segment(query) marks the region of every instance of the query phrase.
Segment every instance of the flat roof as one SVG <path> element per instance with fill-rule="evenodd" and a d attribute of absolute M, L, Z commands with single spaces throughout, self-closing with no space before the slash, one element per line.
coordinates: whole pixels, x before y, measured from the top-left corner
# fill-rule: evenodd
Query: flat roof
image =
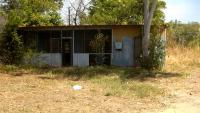
<path fill-rule="evenodd" d="M 29 30 L 27 31 L 31 30 L 29 31 L 42 30 L 72 30 L 87 29 L 106 29 L 121 28 L 140 28 L 144 25 L 72 25 L 70 26 L 28 26 L 18 27 L 18 30 L 22 30 L 24 31 Z"/>

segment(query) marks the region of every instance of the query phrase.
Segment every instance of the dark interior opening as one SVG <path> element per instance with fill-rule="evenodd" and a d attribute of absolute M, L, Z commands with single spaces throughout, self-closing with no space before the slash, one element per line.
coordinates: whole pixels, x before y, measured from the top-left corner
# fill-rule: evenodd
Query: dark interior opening
<path fill-rule="evenodd" d="M 68 66 L 72 65 L 72 59 L 73 61 L 72 52 L 72 40 L 70 39 L 63 39 L 62 42 L 62 60 L 63 66 Z"/>
<path fill-rule="evenodd" d="M 50 42 L 51 32 L 49 31 L 39 31 L 38 34 L 38 51 L 46 53 L 50 53 Z"/>
<path fill-rule="evenodd" d="M 84 33 L 85 35 L 84 30 L 75 30 L 74 33 L 74 52 L 77 53 L 84 53 L 85 52 L 84 45 Z"/>
<path fill-rule="evenodd" d="M 61 51 L 61 31 L 39 31 L 38 34 L 38 50 L 39 52 L 50 53 L 60 53 Z"/>
<path fill-rule="evenodd" d="M 73 37 L 73 31 L 71 30 L 63 30 L 62 33 L 62 37 Z"/>
<path fill-rule="evenodd" d="M 24 46 L 29 49 L 36 50 L 38 45 L 37 42 L 37 32 L 33 31 L 18 31 L 18 33 L 22 38 Z"/>

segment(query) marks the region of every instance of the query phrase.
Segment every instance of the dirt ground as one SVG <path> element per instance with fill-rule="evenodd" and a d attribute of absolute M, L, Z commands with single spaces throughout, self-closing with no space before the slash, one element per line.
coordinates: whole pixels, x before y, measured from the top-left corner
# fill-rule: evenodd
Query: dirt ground
<path fill-rule="evenodd" d="M 97 89 L 92 83 L 84 81 L 71 81 L 66 79 L 62 80 L 54 80 L 42 78 L 38 75 L 32 75 L 14 76 L 6 74 L 0 74 L 0 113 L 58 113 L 200 113 L 200 69 L 196 69 L 191 72 L 190 76 L 184 77 L 157 78 L 150 78 L 147 82 L 152 82 L 159 85 L 168 93 L 157 101 L 153 101 L 149 99 L 125 98 L 114 96 L 105 96 L 101 91 L 105 89 Z M 79 91 L 74 91 L 71 87 L 75 84 L 83 85 L 83 89 Z"/>
<path fill-rule="evenodd" d="M 73 82 L 66 79 L 64 80 L 60 80 L 42 79 L 37 75 L 30 75 L 16 76 L 1 74 L 0 79 L 0 113 L 14 113 L 12 112 L 19 113 L 139 113 L 143 112 L 148 111 L 148 108 L 152 108 L 157 109 L 160 107 L 160 104 L 155 102 L 152 105 L 151 100 L 147 100 L 143 101 L 133 98 L 133 99 L 128 98 L 124 98 L 112 96 L 106 96 L 100 92 L 104 89 L 95 89 L 89 82 L 81 81 L 77 82 L 84 87 L 81 91 L 76 91 L 72 90 L 72 85 L 77 83 Z"/>
<path fill-rule="evenodd" d="M 160 113 L 200 113 L 200 68 L 196 68 L 198 69 L 195 69 L 190 72 L 190 76 L 186 77 L 186 78 L 181 80 L 178 82 L 171 83 L 168 87 L 168 90 L 170 87 L 171 92 L 174 96 L 170 101 L 170 102 L 167 107 L 157 112 Z"/>

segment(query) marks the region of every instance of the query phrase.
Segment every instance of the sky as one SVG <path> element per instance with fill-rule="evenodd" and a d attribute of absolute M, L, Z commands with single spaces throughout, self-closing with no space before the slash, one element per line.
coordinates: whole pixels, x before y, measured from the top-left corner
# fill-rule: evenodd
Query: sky
<path fill-rule="evenodd" d="M 166 4 L 167 8 L 163 10 L 165 11 L 164 12 L 166 17 L 165 19 L 167 19 L 164 21 L 168 22 L 172 20 L 176 20 L 180 21 L 184 23 L 193 22 L 200 22 L 200 0 L 163 0 L 165 1 L 167 5 Z M 61 11 L 61 12 L 62 17 L 65 21 L 67 17 L 66 18 L 67 12 L 67 8 L 69 3 L 65 0 L 64 5 L 64 6 Z M 73 1 L 75 0 L 70 0 Z"/>
<path fill-rule="evenodd" d="M 165 0 L 167 5 L 166 4 L 167 8 L 164 10 L 166 18 L 166 22 L 170 21 L 171 20 L 177 20 L 185 23 L 190 22 L 200 22 L 200 0 Z"/>

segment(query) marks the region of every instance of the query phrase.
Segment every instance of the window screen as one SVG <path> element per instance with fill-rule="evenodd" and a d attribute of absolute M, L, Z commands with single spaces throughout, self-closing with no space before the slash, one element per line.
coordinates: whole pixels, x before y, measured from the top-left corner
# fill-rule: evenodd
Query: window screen
<path fill-rule="evenodd" d="M 77 53 L 84 53 L 84 31 L 82 30 L 77 30 L 75 31 L 74 32 L 74 52 Z"/>
<path fill-rule="evenodd" d="M 73 37 L 73 31 L 71 30 L 63 30 L 62 33 L 62 37 Z"/>
<path fill-rule="evenodd" d="M 38 33 L 38 50 L 42 52 L 50 52 L 50 38 L 51 36 L 49 32 L 45 31 L 41 31 L 39 32 Z"/>
<path fill-rule="evenodd" d="M 105 34 L 103 35 L 107 37 L 106 43 L 105 46 L 105 53 L 111 53 L 112 51 L 112 31 L 110 30 L 101 30 L 101 33 Z"/>
<path fill-rule="evenodd" d="M 112 43 L 112 34 L 111 30 L 75 30 L 74 35 L 74 49 L 75 53 L 93 53 L 90 46 L 90 42 L 95 39 L 95 37 L 99 32 L 105 34 L 103 35 L 109 39 L 106 40 L 105 53 L 111 53 Z"/>
<path fill-rule="evenodd" d="M 85 44 L 85 52 L 88 53 L 92 53 L 91 47 L 90 46 L 90 42 L 95 39 L 95 37 L 98 32 L 97 30 L 86 30 L 85 32 L 85 36 L 84 40 Z"/>
<path fill-rule="evenodd" d="M 61 52 L 61 31 L 39 31 L 38 34 L 38 50 L 42 52 L 49 53 L 57 53 Z"/>
<path fill-rule="evenodd" d="M 22 36 L 25 47 L 31 49 L 37 49 L 37 32 L 33 31 L 24 31 L 26 32 L 22 32 L 21 31 L 20 36 Z"/>
<path fill-rule="evenodd" d="M 61 38 L 61 31 L 51 31 L 50 34 L 51 32 L 51 37 L 54 38 Z"/>
<path fill-rule="evenodd" d="M 53 53 L 57 53 L 61 52 L 61 43 L 60 45 L 61 41 L 59 38 L 52 38 L 51 41 L 51 52 Z"/>
<path fill-rule="evenodd" d="M 60 53 L 61 51 L 61 31 L 51 31 L 51 43 L 50 47 L 51 49 L 51 53 Z"/>

